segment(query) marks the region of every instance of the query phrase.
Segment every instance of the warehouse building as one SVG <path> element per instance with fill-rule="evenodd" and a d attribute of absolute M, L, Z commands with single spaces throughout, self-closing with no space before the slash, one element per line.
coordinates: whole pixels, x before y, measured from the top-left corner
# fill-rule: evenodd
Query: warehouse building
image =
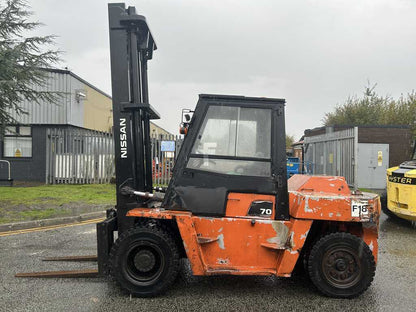
<path fill-rule="evenodd" d="M 112 101 L 110 96 L 85 80 L 68 70 L 53 69 L 48 71 L 49 76 L 46 87 L 38 87 L 38 90 L 56 91 L 62 93 L 57 103 L 43 102 L 38 105 L 27 101 L 22 101 L 21 106 L 27 113 L 19 115 L 14 112 L 11 112 L 17 123 L 6 127 L 5 135 L 0 141 L 0 159 L 8 161 L 11 165 L 11 176 L 16 181 L 35 181 L 53 183 L 57 179 L 74 179 L 87 178 L 86 182 L 108 181 L 112 176 L 114 169 L 112 141 L 111 133 L 113 124 L 112 115 Z M 152 123 L 150 131 L 152 135 L 171 134 L 165 130 Z M 6 162 L 0 162 L 0 178 L 4 178 L 7 173 Z"/>

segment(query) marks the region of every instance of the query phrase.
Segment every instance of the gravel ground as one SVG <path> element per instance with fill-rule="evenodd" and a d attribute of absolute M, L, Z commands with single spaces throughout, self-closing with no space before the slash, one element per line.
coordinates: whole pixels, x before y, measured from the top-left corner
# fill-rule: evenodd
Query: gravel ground
<path fill-rule="evenodd" d="M 16 272 L 21 272 L 60 269 L 93 268 L 93 263 L 50 263 L 41 262 L 40 258 L 48 256 L 95 254 L 95 225 L 74 226 L 47 231 L 0 237 L 0 311 L 193 311 L 306 311 L 414 311 L 416 303 L 416 231 L 406 222 L 388 219 L 382 215 L 379 260 L 375 280 L 369 290 L 358 298 L 350 300 L 331 299 L 321 296 L 314 288 L 308 280 L 300 277 L 294 278 L 235 277 L 231 276 L 197 278 L 190 276 L 185 263 L 181 276 L 168 293 L 160 297 L 148 299 L 134 298 L 124 294 L 113 282 L 105 278 L 77 279 L 18 279 L 13 277 Z"/>

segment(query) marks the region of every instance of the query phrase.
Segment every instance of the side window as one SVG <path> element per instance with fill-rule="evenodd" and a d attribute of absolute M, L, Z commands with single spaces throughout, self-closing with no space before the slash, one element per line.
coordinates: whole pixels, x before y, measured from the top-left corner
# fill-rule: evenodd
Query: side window
<path fill-rule="evenodd" d="M 229 106 L 209 106 L 205 119 L 195 141 L 187 167 L 189 168 L 221 173 L 257 176 L 270 176 L 271 172 L 271 110 L 258 108 L 245 108 Z"/>
<path fill-rule="evenodd" d="M 241 108 L 241 112 L 239 118 L 238 137 L 237 135 L 238 142 L 237 147 L 236 156 L 262 158 L 271 159 L 271 154 L 270 150 L 271 146 L 271 109 Z"/>

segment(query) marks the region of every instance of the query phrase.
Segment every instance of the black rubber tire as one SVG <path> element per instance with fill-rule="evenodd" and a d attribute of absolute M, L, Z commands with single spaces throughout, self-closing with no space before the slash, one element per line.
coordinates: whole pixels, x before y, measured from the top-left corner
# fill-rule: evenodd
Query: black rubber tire
<path fill-rule="evenodd" d="M 381 210 L 382 210 L 384 214 L 385 214 L 389 217 L 394 218 L 396 217 L 396 215 L 388 209 L 387 204 L 387 194 L 385 191 L 384 193 L 380 195 Z"/>
<path fill-rule="evenodd" d="M 134 227 L 122 233 L 113 246 L 110 253 L 110 272 L 116 281 L 120 284 L 121 288 L 134 296 L 141 297 L 151 297 L 159 295 L 166 291 L 173 283 L 177 277 L 180 267 L 179 254 L 177 246 L 171 232 L 160 224 L 151 224 L 141 223 Z M 138 269 L 137 264 L 145 266 Z M 141 260 L 136 258 L 142 256 Z"/>
<path fill-rule="evenodd" d="M 324 236 L 315 243 L 309 256 L 308 263 L 308 271 L 311 280 L 320 292 L 329 297 L 342 298 L 350 298 L 357 297 L 369 287 L 373 280 L 376 266 L 372 252 L 366 243 L 360 238 L 348 233 L 335 232 Z M 339 275 L 337 280 L 334 276 Z M 352 275 L 347 277 L 348 273 Z"/>

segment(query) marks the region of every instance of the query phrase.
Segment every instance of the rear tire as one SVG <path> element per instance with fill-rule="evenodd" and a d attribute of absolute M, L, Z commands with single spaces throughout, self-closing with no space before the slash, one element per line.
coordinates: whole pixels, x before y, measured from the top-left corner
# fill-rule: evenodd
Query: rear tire
<path fill-rule="evenodd" d="M 135 296 L 142 297 L 149 297 L 156 296 L 166 291 L 169 286 L 175 281 L 179 271 L 179 252 L 171 233 L 165 229 L 157 225 L 144 223 L 123 232 L 113 246 L 110 253 L 110 270 L 111 274 L 124 290 Z"/>
<path fill-rule="evenodd" d="M 314 285 L 325 295 L 337 298 L 350 298 L 357 297 L 369 287 L 373 280 L 376 266 L 372 252 L 366 243 L 359 238 L 348 233 L 342 233 L 338 232 L 326 235 L 316 242 L 311 251 L 308 261 L 308 270 L 310 278 Z"/>

